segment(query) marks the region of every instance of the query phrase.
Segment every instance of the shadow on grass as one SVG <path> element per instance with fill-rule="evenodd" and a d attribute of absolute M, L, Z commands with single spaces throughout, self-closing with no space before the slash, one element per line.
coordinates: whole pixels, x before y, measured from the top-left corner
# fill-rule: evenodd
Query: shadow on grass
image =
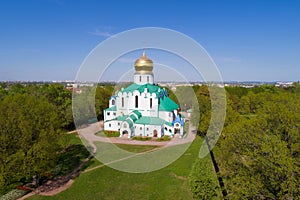
<path fill-rule="evenodd" d="M 69 146 L 59 155 L 58 161 L 58 165 L 56 167 L 53 171 L 57 176 L 62 176 L 67 175 L 73 172 L 81 164 L 89 157 L 90 153 L 83 145 L 79 144 L 73 144 Z M 88 159 L 80 169 L 80 171 L 84 170 L 86 168 L 94 162 L 90 159 Z"/>

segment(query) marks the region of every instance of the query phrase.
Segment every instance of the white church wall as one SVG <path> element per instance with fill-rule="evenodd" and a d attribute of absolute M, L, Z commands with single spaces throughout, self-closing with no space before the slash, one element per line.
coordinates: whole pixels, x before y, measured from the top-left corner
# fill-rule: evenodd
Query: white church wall
<path fill-rule="evenodd" d="M 168 111 L 159 111 L 159 117 L 164 120 L 168 122 L 172 122 L 173 120 L 173 113 Z"/>
<path fill-rule="evenodd" d="M 166 135 L 170 136 L 174 135 L 174 128 L 175 127 L 171 126 L 164 124 L 163 129 L 164 135 Z"/>
<path fill-rule="evenodd" d="M 134 134 L 135 136 L 139 136 L 154 137 L 154 134 L 156 130 L 156 137 L 161 137 L 162 135 L 162 131 L 161 133 L 162 126 L 160 125 L 150 125 L 136 124 L 134 130 Z"/>
<path fill-rule="evenodd" d="M 128 113 L 128 94 L 125 92 L 119 92 L 116 100 L 117 106 L 117 116 L 127 115 Z"/>
<path fill-rule="evenodd" d="M 140 124 L 135 124 L 135 129 L 134 127 L 135 131 L 133 132 L 135 132 L 135 136 L 144 136 L 144 125 Z"/>
<path fill-rule="evenodd" d="M 104 122 L 104 130 L 111 131 L 118 131 L 119 129 L 118 125 L 118 121 L 113 121 L 115 120 L 111 121 Z"/>
<path fill-rule="evenodd" d="M 161 129 L 161 125 L 145 125 L 145 136 L 154 137 L 155 130 L 157 135 L 156 137 L 160 137 L 162 136 Z"/>
<path fill-rule="evenodd" d="M 104 120 L 107 121 L 107 120 L 111 120 L 117 117 L 117 111 L 109 111 L 105 110 L 104 113 Z"/>
<path fill-rule="evenodd" d="M 115 98 L 111 98 L 109 101 L 109 107 L 115 106 L 116 104 L 116 99 Z"/>
<path fill-rule="evenodd" d="M 141 85 L 147 84 L 148 83 L 153 84 L 154 80 L 154 78 L 153 74 L 135 74 L 134 77 L 134 83 Z"/>

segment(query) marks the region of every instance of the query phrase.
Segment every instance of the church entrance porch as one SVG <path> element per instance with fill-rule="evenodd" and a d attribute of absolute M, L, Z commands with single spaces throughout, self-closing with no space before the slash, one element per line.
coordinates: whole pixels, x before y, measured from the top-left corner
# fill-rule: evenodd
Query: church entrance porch
<path fill-rule="evenodd" d="M 128 138 L 128 132 L 129 131 L 125 130 L 123 131 L 121 136 L 124 137 Z"/>
<path fill-rule="evenodd" d="M 174 130 L 174 134 L 180 134 L 180 128 L 175 128 Z"/>
<path fill-rule="evenodd" d="M 157 130 L 154 130 L 153 133 L 153 137 L 157 137 Z"/>
<path fill-rule="evenodd" d="M 184 134 L 183 131 L 183 127 L 179 128 L 174 128 L 174 138 L 179 138 L 177 137 L 182 138 Z"/>

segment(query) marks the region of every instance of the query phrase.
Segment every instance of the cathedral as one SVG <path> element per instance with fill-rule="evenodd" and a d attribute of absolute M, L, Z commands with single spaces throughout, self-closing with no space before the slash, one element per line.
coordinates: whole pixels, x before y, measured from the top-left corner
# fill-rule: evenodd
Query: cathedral
<path fill-rule="evenodd" d="M 109 99 L 109 107 L 104 110 L 104 130 L 109 131 L 116 131 L 120 132 L 120 137 L 126 137 L 130 138 L 134 136 L 155 137 L 161 138 L 165 135 L 172 137 L 177 134 L 182 138 L 184 131 L 184 119 L 178 111 L 179 107 L 171 98 L 169 98 L 167 90 L 154 83 L 153 66 L 153 61 L 146 56 L 144 51 L 142 55 L 135 63 L 134 83 L 129 86 L 118 91 Z"/>

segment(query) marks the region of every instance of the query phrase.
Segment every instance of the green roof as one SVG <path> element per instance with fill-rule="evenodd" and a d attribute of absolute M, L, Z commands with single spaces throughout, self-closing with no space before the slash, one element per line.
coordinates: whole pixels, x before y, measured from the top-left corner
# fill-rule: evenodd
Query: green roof
<path fill-rule="evenodd" d="M 165 124 L 172 127 L 172 123 L 170 122 L 165 122 Z"/>
<path fill-rule="evenodd" d="M 179 108 L 179 107 L 173 100 L 168 97 L 162 97 L 164 98 L 160 98 L 159 110 L 162 111 L 172 111 Z"/>
<path fill-rule="evenodd" d="M 121 91 L 122 92 L 132 92 L 136 90 L 137 90 L 141 93 L 145 91 L 144 90 L 146 87 L 148 91 L 150 93 L 157 93 L 158 95 L 158 89 L 163 90 L 163 88 L 162 88 L 157 85 L 146 83 L 148 84 L 140 85 L 134 83 L 132 84 L 126 88 Z"/>
<path fill-rule="evenodd" d="M 133 125 L 132 121 L 129 119 L 124 120 L 129 124 L 129 127 L 132 127 Z"/>
<path fill-rule="evenodd" d="M 148 117 L 144 116 L 146 117 L 142 117 L 136 121 L 135 120 L 135 124 L 139 124 L 154 125 L 161 125 L 165 123 L 166 122 L 162 119 L 157 117 Z"/>
<path fill-rule="evenodd" d="M 135 110 L 132 112 L 135 113 L 138 117 L 138 118 L 142 117 L 142 115 L 139 111 Z"/>
<path fill-rule="evenodd" d="M 124 120 L 129 116 L 127 115 L 122 115 L 124 116 L 119 116 L 113 120 L 125 121 Z"/>
<path fill-rule="evenodd" d="M 109 121 L 114 121 L 115 120 L 120 121 L 124 121 L 127 117 L 128 119 L 128 115 L 123 115 L 125 116 L 119 116 L 115 118 L 108 120 L 106 120 L 106 122 Z"/>
<path fill-rule="evenodd" d="M 136 121 L 137 119 L 135 115 L 131 114 L 130 117 L 133 121 Z"/>
<path fill-rule="evenodd" d="M 113 107 L 110 107 L 104 110 L 109 111 L 116 111 L 116 106 L 111 106 Z"/>

